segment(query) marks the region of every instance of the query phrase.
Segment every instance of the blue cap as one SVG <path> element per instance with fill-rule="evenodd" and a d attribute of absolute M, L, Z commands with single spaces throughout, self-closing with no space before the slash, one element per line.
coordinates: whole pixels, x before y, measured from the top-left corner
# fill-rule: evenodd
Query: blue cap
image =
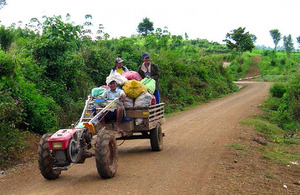
<path fill-rule="evenodd" d="M 147 53 L 143 53 L 142 56 L 142 58 L 150 57 L 151 56 Z"/>

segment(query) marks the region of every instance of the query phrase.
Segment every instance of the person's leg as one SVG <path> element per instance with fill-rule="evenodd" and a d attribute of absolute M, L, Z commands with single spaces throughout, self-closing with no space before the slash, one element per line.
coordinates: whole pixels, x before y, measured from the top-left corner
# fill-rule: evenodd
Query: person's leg
<path fill-rule="evenodd" d="M 102 118 L 100 122 L 102 127 L 105 127 L 105 118 Z"/>
<path fill-rule="evenodd" d="M 120 123 L 123 118 L 124 114 L 124 108 L 120 106 L 120 108 L 119 106 L 117 110 L 116 125 L 117 131 L 122 131 L 119 127 Z"/>
<path fill-rule="evenodd" d="M 109 112 L 103 117 L 102 118 L 100 121 L 102 127 L 105 127 L 106 126 L 106 122 L 107 124 L 111 119 L 110 120 L 111 116 L 111 111 L 107 111 Z"/>
<path fill-rule="evenodd" d="M 160 94 L 159 96 L 159 90 L 155 90 L 154 93 L 154 95 L 156 99 L 156 104 L 159 104 L 160 102 L 160 96 L 159 98 Z"/>
<path fill-rule="evenodd" d="M 107 124 L 105 123 L 110 123 L 111 121 L 115 121 L 116 119 L 116 111 L 111 112 L 113 111 L 108 111 L 105 116 L 100 120 L 102 121 L 100 121 L 102 126 L 104 126 Z"/>

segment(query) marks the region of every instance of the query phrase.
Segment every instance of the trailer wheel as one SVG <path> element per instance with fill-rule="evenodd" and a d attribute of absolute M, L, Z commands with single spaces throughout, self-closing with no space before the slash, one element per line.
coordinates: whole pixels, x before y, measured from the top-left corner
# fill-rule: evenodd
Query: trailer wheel
<path fill-rule="evenodd" d="M 162 129 L 159 122 L 158 124 L 157 122 L 156 128 L 152 129 L 150 132 L 150 139 L 151 147 L 153 151 L 161 151 L 163 148 L 163 136 Z"/>
<path fill-rule="evenodd" d="M 116 140 L 115 136 L 109 131 L 105 130 L 98 132 L 96 143 L 95 146 L 95 153 L 96 165 L 98 172 L 98 173 L 102 178 L 106 179 L 114 177 L 117 171 L 117 166 L 118 166 L 117 162 L 118 158 L 118 154 Z"/>
<path fill-rule="evenodd" d="M 59 170 L 54 170 L 53 168 L 54 162 L 54 158 L 49 148 L 48 141 L 48 140 L 52 135 L 52 133 L 46 133 L 48 134 L 44 134 L 41 139 L 38 146 L 38 162 L 41 173 L 45 179 L 52 180 L 57 179 L 61 173 L 61 171 Z"/>

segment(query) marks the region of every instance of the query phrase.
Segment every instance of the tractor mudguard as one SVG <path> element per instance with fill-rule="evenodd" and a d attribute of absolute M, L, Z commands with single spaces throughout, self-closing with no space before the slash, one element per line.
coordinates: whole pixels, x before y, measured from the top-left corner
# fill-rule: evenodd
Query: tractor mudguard
<path fill-rule="evenodd" d="M 75 132 L 76 134 L 76 129 L 60 129 L 48 139 L 49 149 L 52 150 L 63 150 L 67 148 L 70 140 L 74 134 Z M 61 147 L 53 147 L 53 143 L 55 142 L 59 142 L 61 143 Z"/>

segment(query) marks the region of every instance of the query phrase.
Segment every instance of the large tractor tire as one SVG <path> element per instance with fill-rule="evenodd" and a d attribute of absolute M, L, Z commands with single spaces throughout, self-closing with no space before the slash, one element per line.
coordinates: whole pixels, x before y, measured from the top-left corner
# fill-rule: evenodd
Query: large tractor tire
<path fill-rule="evenodd" d="M 162 129 L 160 125 L 160 123 L 157 123 L 156 127 L 153 129 L 151 129 L 150 134 L 150 139 L 151 147 L 153 151 L 161 151 L 163 148 L 163 136 Z"/>
<path fill-rule="evenodd" d="M 118 152 L 117 148 L 116 139 L 114 135 L 109 131 L 105 130 L 103 130 L 98 133 L 96 142 L 95 147 L 95 153 L 96 165 L 99 175 L 104 179 L 112 178 L 116 174 L 118 165 L 117 163 L 118 159 Z"/>
<path fill-rule="evenodd" d="M 54 158 L 51 152 L 50 151 L 48 143 L 48 139 L 51 137 L 52 133 L 48 133 L 43 135 L 39 143 L 38 150 L 38 158 L 39 168 L 41 172 L 41 173 L 45 179 L 52 180 L 57 179 L 61 173 L 61 171 L 59 170 L 54 170 L 53 167 L 54 162 Z"/>

